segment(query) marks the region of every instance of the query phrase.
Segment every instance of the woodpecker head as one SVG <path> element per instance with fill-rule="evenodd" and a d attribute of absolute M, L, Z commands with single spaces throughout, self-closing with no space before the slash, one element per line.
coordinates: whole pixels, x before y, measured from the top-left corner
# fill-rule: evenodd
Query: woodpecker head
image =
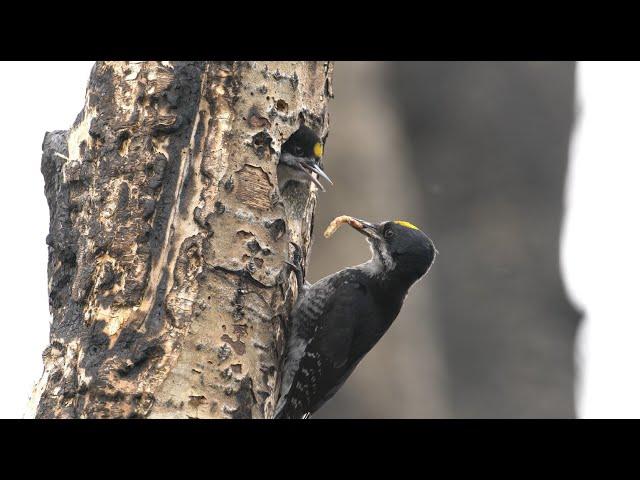
<path fill-rule="evenodd" d="M 313 182 L 323 191 L 325 190 L 323 186 L 313 174 L 315 173 L 326 180 L 331 184 L 333 184 L 331 180 L 324 172 L 321 165 L 321 160 L 323 153 L 323 148 L 322 141 L 315 132 L 303 124 L 297 131 L 292 134 L 282 146 L 280 160 L 280 165 L 287 167 L 291 170 L 292 178 L 301 181 Z"/>
<path fill-rule="evenodd" d="M 397 274 L 413 283 L 426 273 L 434 260 L 437 250 L 429 237 L 411 223 L 404 221 L 388 221 L 374 224 L 358 219 L 362 226 L 353 225 L 351 226 L 366 236 L 372 250 L 374 263 L 382 275 L 393 273 Z"/>

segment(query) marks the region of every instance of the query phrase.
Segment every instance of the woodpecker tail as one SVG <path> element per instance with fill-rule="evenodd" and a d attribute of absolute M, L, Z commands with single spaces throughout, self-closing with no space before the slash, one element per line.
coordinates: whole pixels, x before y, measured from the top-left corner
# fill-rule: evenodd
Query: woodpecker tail
<path fill-rule="evenodd" d="M 290 407 L 290 405 L 286 403 L 282 403 L 276 410 L 276 413 L 274 414 L 273 419 L 308 419 L 310 416 L 310 412 L 302 412 L 296 409 Z"/>
<path fill-rule="evenodd" d="M 280 397 L 276 405 L 275 411 L 273 419 L 308 419 L 312 413 L 308 411 L 308 408 L 303 407 L 301 402 L 287 394 Z"/>

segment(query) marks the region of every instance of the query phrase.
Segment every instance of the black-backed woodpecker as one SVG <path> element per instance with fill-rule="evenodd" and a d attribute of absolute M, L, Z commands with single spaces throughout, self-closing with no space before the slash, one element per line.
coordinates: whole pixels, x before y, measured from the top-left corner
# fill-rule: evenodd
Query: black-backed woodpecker
<path fill-rule="evenodd" d="M 304 285 L 291 312 L 289 332 L 283 360 L 281 392 L 273 418 L 306 418 L 317 410 L 335 394 L 365 355 L 374 347 L 396 318 L 410 287 L 426 273 L 433 262 L 437 251 L 430 238 L 412 224 L 404 221 L 387 221 L 375 224 L 356 219 L 351 226 L 366 236 L 372 252 L 372 258 L 365 263 L 344 269 L 326 277 L 311 285 Z M 298 284 L 302 276 L 298 268 Z"/>
<path fill-rule="evenodd" d="M 320 181 L 312 174 L 315 173 L 326 180 L 331 184 L 333 183 L 323 170 L 321 162 L 323 154 L 323 146 L 322 141 L 315 132 L 305 125 L 302 125 L 297 131 L 292 134 L 282 146 L 278 167 L 278 181 L 280 190 L 282 190 L 288 181 L 309 182 L 313 182 L 323 191 L 325 190 Z"/>

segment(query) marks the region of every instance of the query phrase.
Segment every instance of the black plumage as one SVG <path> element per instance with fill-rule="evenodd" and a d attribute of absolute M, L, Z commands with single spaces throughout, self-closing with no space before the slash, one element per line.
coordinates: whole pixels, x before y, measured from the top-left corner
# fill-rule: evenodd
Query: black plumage
<path fill-rule="evenodd" d="M 384 222 L 375 225 L 360 221 L 363 225 L 361 232 L 367 235 L 372 251 L 372 258 L 367 263 L 345 269 L 324 278 L 313 285 L 305 287 L 291 313 L 291 323 L 283 366 L 281 395 L 276 408 L 275 418 L 304 418 L 313 413 L 336 393 L 362 359 L 386 332 L 398 315 L 409 288 L 427 272 L 435 257 L 435 246 L 425 234 L 407 222 Z"/>

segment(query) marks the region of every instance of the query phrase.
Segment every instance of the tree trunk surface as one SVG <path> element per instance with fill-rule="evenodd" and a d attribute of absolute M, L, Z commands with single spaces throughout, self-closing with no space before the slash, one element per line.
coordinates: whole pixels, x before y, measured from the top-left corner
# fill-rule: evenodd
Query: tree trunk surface
<path fill-rule="evenodd" d="M 300 248 L 303 270 L 310 247 L 317 188 L 293 183 L 279 193 L 276 172 L 280 145 L 304 122 L 326 138 L 328 131 L 327 101 L 331 94 L 332 63 L 323 62 L 98 62 L 91 73 L 84 108 L 70 130 L 46 133 L 43 145 L 42 168 L 50 214 L 48 277 L 51 318 L 50 344 L 43 353 L 44 373 L 32 392 L 29 415 L 42 418 L 271 418 L 279 391 L 279 368 L 288 313 L 297 294 L 295 276 L 284 262 L 292 259 L 296 244 Z"/>

